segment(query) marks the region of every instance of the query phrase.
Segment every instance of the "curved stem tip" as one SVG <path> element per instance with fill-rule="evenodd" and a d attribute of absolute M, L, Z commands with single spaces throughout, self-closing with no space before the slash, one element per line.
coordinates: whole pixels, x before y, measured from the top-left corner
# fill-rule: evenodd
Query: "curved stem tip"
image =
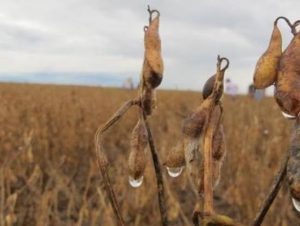
<path fill-rule="evenodd" d="M 147 10 L 149 13 L 149 25 L 153 19 L 153 14 L 156 13 L 157 14 L 156 17 L 160 17 L 160 12 L 157 10 L 156 9 L 152 10 L 151 9 L 149 5 L 147 6 Z"/>

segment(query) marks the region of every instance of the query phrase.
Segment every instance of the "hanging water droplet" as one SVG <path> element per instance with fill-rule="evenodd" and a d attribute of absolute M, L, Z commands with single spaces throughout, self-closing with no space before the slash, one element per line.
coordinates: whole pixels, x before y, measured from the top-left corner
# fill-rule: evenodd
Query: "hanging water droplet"
<path fill-rule="evenodd" d="M 268 135 L 269 134 L 269 130 L 268 129 L 264 129 L 263 133 L 264 135 Z"/>
<path fill-rule="evenodd" d="M 129 183 L 132 187 L 136 188 L 141 186 L 143 182 L 143 178 L 145 177 L 141 176 L 140 178 L 134 179 L 133 177 L 129 176 Z"/>
<path fill-rule="evenodd" d="M 282 111 L 283 112 L 281 112 L 284 117 L 288 119 L 295 119 L 296 117 L 292 115 L 290 115 Z"/>
<path fill-rule="evenodd" d="M 292 202 L 295 209 L 299 212 L 300 212 L 300 201 L 296 200 L 297 199 L 292 198 Z"/>
<path fill-rule="evenodd" d="M 182 172 L 184 167 L 166 167 L 168 172 L 169 176 L 174 177 L 178 177 Z"/>

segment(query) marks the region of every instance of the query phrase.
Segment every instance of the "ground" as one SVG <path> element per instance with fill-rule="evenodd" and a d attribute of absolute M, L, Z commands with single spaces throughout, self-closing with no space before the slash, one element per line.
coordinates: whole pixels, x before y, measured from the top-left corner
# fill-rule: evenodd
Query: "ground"
<path fill-rule="evenodd" d="M 0 84 L 0 214 L 0 225 L 24 225 L 50 226 L 55 225 L 115 225 L 114 216 L 106 195 L 96 162 L 94 147 L 94 134 L 98 126 L 105 122 L 122 103 L 135 96 L 135 91 L 109 88 L 41 85 Z M 281 161 L 288 150 L 292 121 L 285 120 L 272 97 L 257 102 L 245 96 L 232 97 L 224 96 L 224 127 L 226 136 L 227 154 L 222 170 L 221 182 L 215 192 L 215 202 L 217 211 L 228 215 L 246 225 L 250 225 L 273 180 L 274 176 L 279 169 Z M 133 107 L 118 124 L 107 133 L 104 141 L 107 154 L 111 164 L 110 173 L 114 185 L 124 218 L 128 225 L 159 225 L 159 216 L 153 167 L 149 151 L 144 183 L 139 189 L 133 189 L 128 182 L 128 160 L 130 135 L 138 116 L 137 109 Z M 182 138 L 180 131 L 182 118 L 198 106 L 201 101 L 201 96 L 199 92 L 177 91 L 158 91 L 157 100 L 157 108 L 150 121 L 161 162 L 164 162 L 168 150 L 177 144 Z M 191 188 L 184 171 L 180 177 L 174 179 L 168 176 L 164 168 L 167 191 L 169 218 L 173 225 L 191 225 L 191 216 L 196 197 Z M 295 226 L 300 224 L 300 217 L 293 208 L 286 181 L 263 225 Z"/>

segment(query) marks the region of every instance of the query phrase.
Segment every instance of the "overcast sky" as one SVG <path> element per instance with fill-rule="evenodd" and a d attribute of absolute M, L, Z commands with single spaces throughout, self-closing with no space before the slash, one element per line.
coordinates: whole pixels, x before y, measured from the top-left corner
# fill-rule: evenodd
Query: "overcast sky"
<path fill-rule="evenodd" d="M 161 24 L 160 31 L 162 42 L 163 57 L 165 62 L 165 72 L 162 87 L 169 88 L 178 88 L 199 90 L 207 78 L 214 73 L 217 54 L 228 57 L 232 63 L 226 75 L 239 85 L 241 91 L 245 91 L 252 79 L 253 70 L 257 60 L 267 47 L 272 29 L 274 19 L 279 16 L 286 16 L 293 21 L 300 18 L 300 0 L 254 0 L 250 1 L 232 0 L 215 1 L 211 0 L 155 0 L 151 1 L 135 0 L 128 1 L 116 0 L 0 0 L 0 74 L 15 74 L 43 72 L 68 72 L 63 79 L 72 80 L 72 72 L 88 72 L 104 74 L 114 77 L 126 78 L 130 76 L 137 80 L 141 71 L 143 56 L 143 26 L 148 22 L 147 4 L 161 11 Z M 280 22 L 279 26 L 282 32 L 285 45 L 289 42 L 291 36 L 285 22 Z"/>

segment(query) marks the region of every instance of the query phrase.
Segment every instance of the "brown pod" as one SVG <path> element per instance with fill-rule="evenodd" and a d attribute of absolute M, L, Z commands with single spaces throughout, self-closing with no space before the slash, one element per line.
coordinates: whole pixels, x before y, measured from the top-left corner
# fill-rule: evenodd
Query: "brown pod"
<path fill-rule="evenodd" d="M 216 75 L 214 75 L 210 77 L 206 82 L 203 87 L 202 92 L 203 99 L 205 99 L 212 93 L 215 82 Z"/>
<path fill-rule="evenodd" d="M 276 81 L 280 57 L 282 53 L 282 38 L 280 30 L 278 28 L 277 23 L 278 19 L 274 22 L 274 26 L 269 45 L 267 49 L 259 59 L 256 65 L 254 76 L 253 81 L 254 79 L 254 86 L 259 89 L 264 88 L 265 88 L 271 85 Z"/>
<path fill-rule="evenodd" d="M 224 129 L 222 123 L 222 108 L 220 104 L 219 104 L 217 105 L 216 105 L 212 113 L 211 121 L 214 126 L 215 124 L 215 131 L 213 135 L 212 144 L 212 155 L 214 160 L 221 161 L 225 154 L 225 146 L 224 133 Z"/>
<path fill-rule="evenodd" d="M 300 111 L 300 32 L 294 34 L 295 35 L 290 43 L 286 49 L 283 53 L 280 61 L 277 81 L 275 87 L 275 96 L 276 100 L 282 111 L 292 116 L 297 116 Z"/>
<path fill-rule="evenodd" d="M 131 151 L 129 157 L 129 172 L 130 176 L 134 179 L 138 179 L 142 177 L 145 169 L 146 163 L 146 155 L 145 151 L 148 143 L 148 136 L 146 128 L 143 120 L 141 118 L 133 130 L 131 138 Z"/>
<path fill-rule="evenodd" d="M 215 134 L 214 134 L 212 147 L 212 151 L 213 159 L 218 161 L 223 160 L 221 159 L 225 157 L 224 156 L 226 151 L 225 147 L 224 134 L 223 125 L 219 125 L 219 127 Z"/>
<path fill-rule="evenodd" d="M 178 145 L 174 148 L 168 153 L 166 161 L 164 165 L 167 167 L 172 168 L 176 168 L 183 167 L 185 164 L 185 158 L 184 149 L 184 145 L 180 144 L 181 145 Z"/>
<path fill-rule="evenodd" d="M 202 103 L 196 110 L 196 111 L 191 114 L 183 121 L 182 130 L 183 134 L 191 138 L 199 138 L 203 131 L 204 127 L 206 123 L 209 112 L 209 108 L 211 107 L 212 101 L 211 99 L 205 99 Z"/>
<path fill-rule="evenodd" d="M 147 60 L 144 60 L 143 69 L 143 76 L 145 84 L 147 87 L 153 89 L 159 86 L 162 80 L 162 76 L 154 72 L 151 68 Z"/>
<path fill-rule="evenodd" d="M 143 75 L 146 83 L 147 85 L 153 87 L 151 88 L 155 88 L 160 85 L 163 76 L 164 66 L 161 54 L 161 41 L 159 35 L 159 12 L 156 17 L 152 19 L 152 15 L 154 11 L 151 11 L 150 15 L 150 22 L 149 26 L 144 28 L 145 34 L 144 40 L 145 48 L 145 58 Z"/>
<path fill-rule="evenodd" d="M 290 157 L 288 162 L 287 171 L 287 176 L 292 197 L 297 200 L 300 201 L 300 128 L 299 121 L 300 119 L 298 118 L 295 125 L 292 133 L 292 137 L 290 147 Z"/>
<path fill-rule="evenodd" d="M 216 75 L 212 75 L 206 82 L 203 87 L 202 92 L 203 99 L 206 99 L 212 94 L 216 80 L 216 76 L 218 75 L 214 74 Z M 225 74 L 226 69 L 227 69 L 229 64 L 227 60 L 227 65 L 222 69 L 220 71 L 220 76 L 223 80 L 223 78 Z M 217 100 L 220 100 L 223 94 L 223 84 L 220 88 L 222 89 L 222 93 L 221 91 L 216 97 Z"/>

